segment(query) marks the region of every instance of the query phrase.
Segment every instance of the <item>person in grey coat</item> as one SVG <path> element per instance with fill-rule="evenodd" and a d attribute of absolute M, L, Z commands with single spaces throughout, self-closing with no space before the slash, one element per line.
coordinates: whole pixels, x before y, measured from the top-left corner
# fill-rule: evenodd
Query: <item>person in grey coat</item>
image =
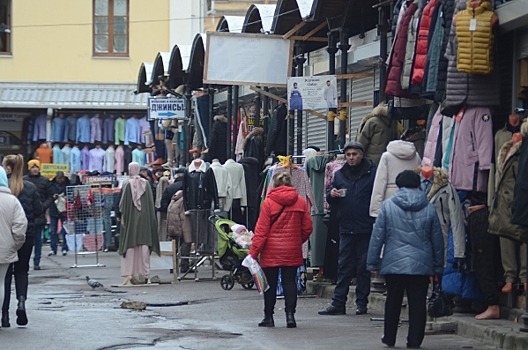
<path fill-rule="evenodd" d="M 409 329 L 407 339 L 407 348 L 419 348 L 423 340 L 426 322 L 426 301 L 429 279 L 431 275 L 442 275 L 444 260 L 444 242 L 441 228 L 435 207 L 428 201 L 424 192 L 419 189 L 420 183 L 420 176 L 411 170 L 406 170 L 397 175 L 396 182 L 399 189 L 393 196 L 384 202 L 381 210 L 376 220 L 370 242 L 367 259 L 367 269 L 371 271 L 378 271 L 386 278 L 387 294 L 385 306 L 383 343 L 390 347 L 395 345 L 403 295 L 407 294 L 409 309 Z M 380 258 L 383 246 L 383 257 Z"/>

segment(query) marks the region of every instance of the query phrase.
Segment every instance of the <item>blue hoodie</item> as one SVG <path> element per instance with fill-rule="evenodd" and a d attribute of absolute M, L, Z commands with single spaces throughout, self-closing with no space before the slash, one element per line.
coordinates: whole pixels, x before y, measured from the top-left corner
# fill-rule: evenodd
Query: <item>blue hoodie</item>
<path fill-rule="evenodd" d="M 8 187 L 8 182 L 7 175 L 4 168 L 0 166 L 0 187 Z"/>
<path fill-rule="evenodd" d="M 395 274 L 414 275 L 425 275 L 442 274 L 444 262 L 444 246 L 441 228 L 435 208 L 427 199 L 424 193 L 420 189 L 401 188 L 389 199 L 384 202 L 381 210 L 376 220 L 370 242 L 367 260 L 367 270 L 380 270 L 381 275 Z M 380 258 L 381 250 L 384 245 L 383 258 Z"/>

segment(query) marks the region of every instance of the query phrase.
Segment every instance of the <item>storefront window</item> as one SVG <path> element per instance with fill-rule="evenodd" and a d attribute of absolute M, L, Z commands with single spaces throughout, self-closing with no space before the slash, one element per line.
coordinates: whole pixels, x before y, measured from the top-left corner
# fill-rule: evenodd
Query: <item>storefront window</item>
<path fill-rule="evenodd" d="M 94 19 L 93 23 L 94 47 L 94 55 L 99 56 L 128 56 L 128 0 L 94 0 Z"/>
<path fill-rule="evenodd" d="M 11 53 L 11 0 L 0 0 L 0 53 Z"/>

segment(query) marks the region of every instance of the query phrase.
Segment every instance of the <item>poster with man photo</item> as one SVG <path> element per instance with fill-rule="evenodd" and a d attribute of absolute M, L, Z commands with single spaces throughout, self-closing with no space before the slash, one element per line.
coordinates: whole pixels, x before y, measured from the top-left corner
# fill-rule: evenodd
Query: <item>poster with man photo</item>
<path fill-rule="evenodd" d="M 338 99 L 337 90 L 337 80 L 335 75 L 326 75 L 323 76 L 292 77 L 288 78 L 288 87 L 287 91 L 288 99 L 288 106 L 289 110 L 316 110 L 333 108 L 337 108 Z"/>

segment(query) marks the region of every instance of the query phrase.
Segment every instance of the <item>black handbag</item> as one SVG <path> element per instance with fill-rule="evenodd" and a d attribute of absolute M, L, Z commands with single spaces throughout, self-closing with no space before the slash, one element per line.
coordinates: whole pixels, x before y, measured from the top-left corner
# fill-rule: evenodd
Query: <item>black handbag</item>
<path fill-rule="evenodd" d="M 433 281 L 433 290 L 431 295 L 428 299 L 427 308 L 428 313 L 432 318 L 436 318 L 440 317 L 449 316 L 453 314 L 453 304 L 451 300 L 447 294 L 441 289 L 440 283 Z"/>

